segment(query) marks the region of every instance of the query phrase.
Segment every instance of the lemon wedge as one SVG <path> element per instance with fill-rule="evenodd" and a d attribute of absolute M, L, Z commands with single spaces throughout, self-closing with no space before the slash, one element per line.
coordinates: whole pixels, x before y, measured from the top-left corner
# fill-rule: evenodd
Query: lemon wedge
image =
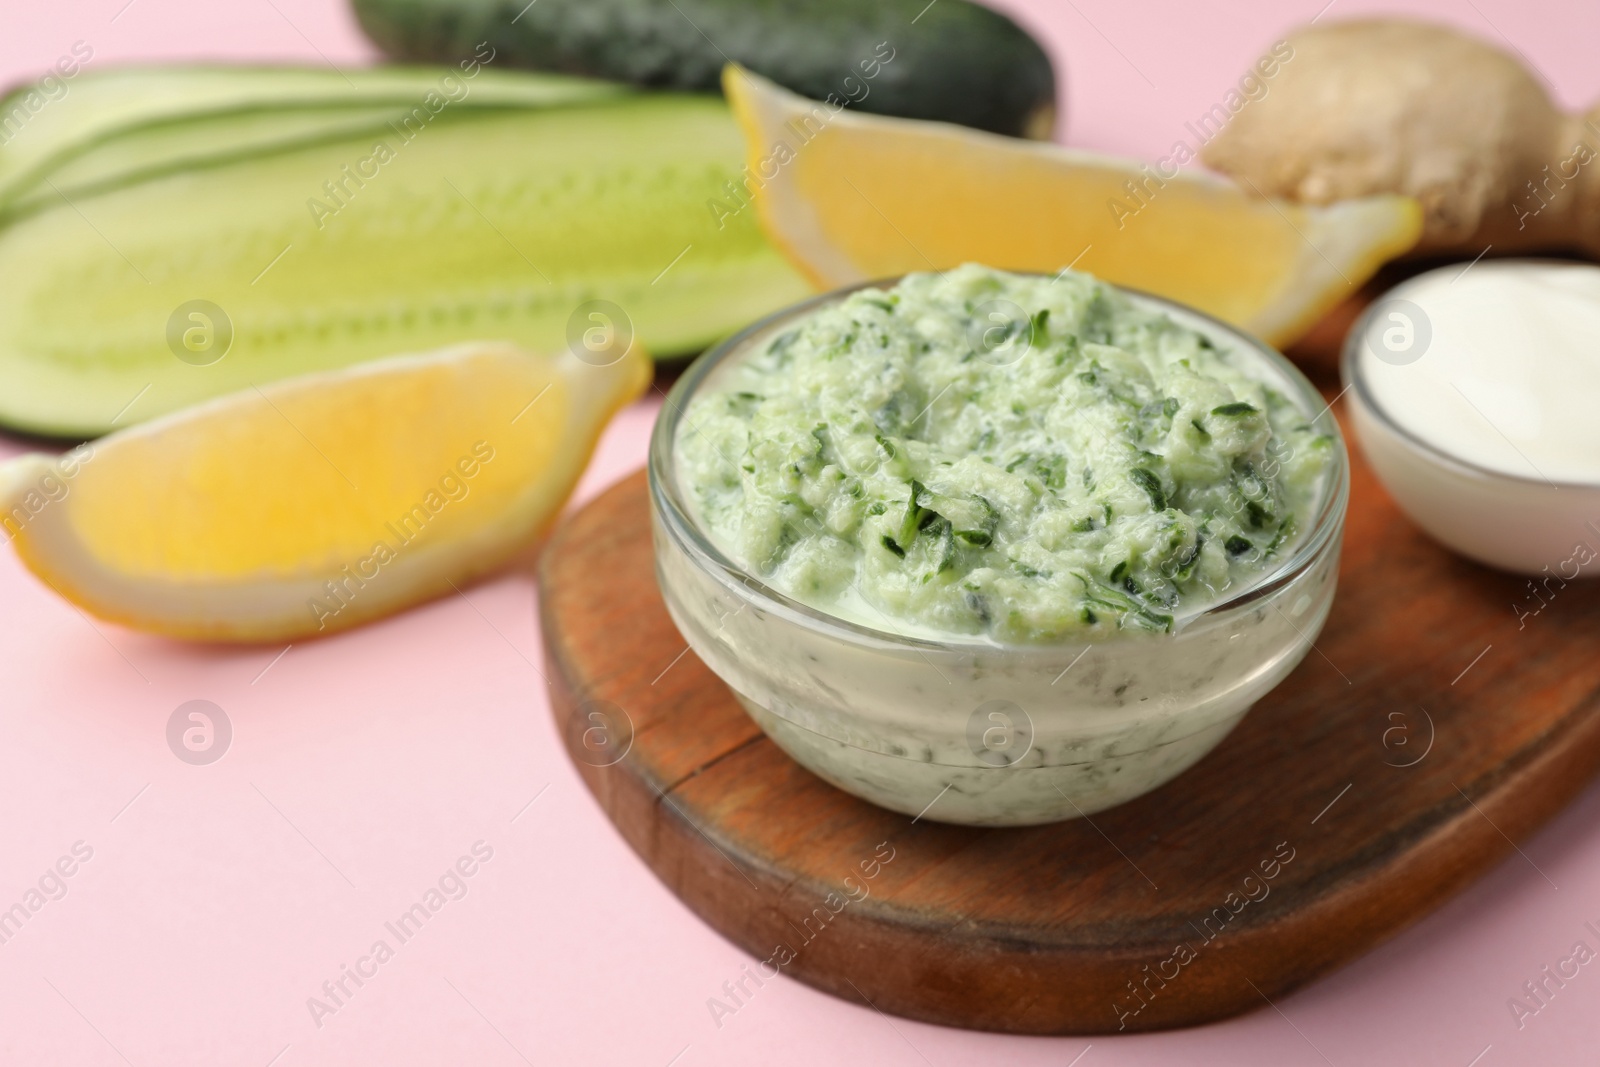
<path fill-rule="evenodd" d="M 141 630 L 208 641 L 277 641 L 332 632 L 444 593 L 503 562 L 538 534 L 565 502 L 609 417 L 646 389 L 651 362 L 635 344 L 619 357 L 535 354 L 503 344 L 477 343 L 434 353 L 395 357 L 236 393 L 100 439 L 59 457 L 28 454 L 0 467 L 0 524 L 30 570 L 60 594 L 95 616 Z"/>
<path fill-rule="evenodd" d="M 826 289 L 915 271 L 944 270 L 972 260 L 1002 269 L 1053 272 L 1067 266 L 1196 307 L 1280 346 L 1293 342 L 1388 260 L 1414 246 L 1422 231 L 1420 206 L 1411 198 L 1381 195 L 1312 208 L 1270 200 L 1220 178 L 1182 171 L 1170 157 L 1165 167 L 994 135 L 947 124 L 863 114 L 801 97 L 732 64 L 722 75 L 726 94 L 747 139 L 748 180 L 711 207 L 718 218 L 744 210 L 752 199 L 768 234 L 812 282 Z"/>

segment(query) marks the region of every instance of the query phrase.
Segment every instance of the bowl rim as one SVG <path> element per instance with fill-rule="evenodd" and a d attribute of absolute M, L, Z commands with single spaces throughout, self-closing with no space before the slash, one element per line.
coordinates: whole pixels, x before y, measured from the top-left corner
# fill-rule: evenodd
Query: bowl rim
<path fill-rule="evenodd" d="M 1232 340 L 1275 368 L 1305 406 L 1314 401 L 1322 406 L 1308 421 L 1313 426 L 1325 425 L 1337 446 L 1320 510 L 1294 553 L 1241 589 L 1192 613 L 1176 616 L 1172 630 L 1164 634 L 1122 631 L 1036 643 L 1005 643 L 984 636 L 955 634 L 938 638 L 900 633 L 851 621 L 808 605 L 772 587 L 725 554 L 696 521 L 679 496 L 674 451 L 677 427 L 694 395 L 720 365 L 763 334 L 861 290 L 891 288 L 908 276 L 902 275 L 865 281 L 821 293 L 771 313 L 717 343 L 692 362 L 666 395 L 650 437 L 647 475 L 652 511 L 672 538 L 728 589 L 797 624 L 857 644 L 968 655 L 1060 656 L 1061 652 L 1128 638 L 1176 639 L 1208 622 L 1220 623 L 1253 606 L 1295 581 L 1341 539 L 1350 486 L 1348 447 L 1331 406 L 1299 368 L 1271 346 L 1243 330 L 1185 304 L 1130 287 L 1104 283 L 1146 305 L 1193 320 L 1208 333 Z M 1060 278 L 1060 274 L 1008 270 L 1012 275 Z"/>
<path fill-rule="evenodd" d="M 1361 351 L 1369 328 L 1378 309 L 1385 301 L 1399 296 L 1423 279 L 1446 273 L 1465 274 L 1457 263 L 1426 270 L 1402 281 L 1378 295 L 1360 314 L 1350 327 L 1341 345 L 1340 376 L 1345 388 L 1381 426 L 1423 457 L 1464 477 L 1481 481 L 1509 482 L 1541 491 L 1547 490 L 1590 491 L 1600 490 L 1600 480 L 1589 482 L 1567 481 L 1517 474 L 1494 469 L 1453 454 L 1430 442 L 1398 422 L 1377 400 L 1362 369 Z M 1527 264 L 1597 269 L 1593 263 L 1542 257 L 1508 257 L 1494 259 L 1482 265 L 1490 269 Z"/>

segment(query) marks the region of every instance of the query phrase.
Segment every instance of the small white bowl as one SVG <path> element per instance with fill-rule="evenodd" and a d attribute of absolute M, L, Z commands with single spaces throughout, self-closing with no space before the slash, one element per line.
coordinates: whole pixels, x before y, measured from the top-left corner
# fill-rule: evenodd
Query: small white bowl
<path fill-rule="evenodd" d="M 1341 373 L 1348 395 L 1353 432 L 1367 460 L 1402 512 L 1437 541 L 1469 559 L 1511 572 L 1535 576 L 1573 578 L 1600 552 L 1600 485 L 1527 477 L 1490 469 L 1450 453 L 1418 437 L 1381 406 L 1363 372 L 1363 348 L 1372 330 L 1384 328 L 1376 317 L 1406 295 L 1416 281 L 1445 270 L 1457 275 L 1462 268 L 1453 265 L 1401 284 L 1374 303 L 1351 328 L 1342 347 Z M 1574 387 L 1600 388 L 1600 383 L 1574 383 Z"/>

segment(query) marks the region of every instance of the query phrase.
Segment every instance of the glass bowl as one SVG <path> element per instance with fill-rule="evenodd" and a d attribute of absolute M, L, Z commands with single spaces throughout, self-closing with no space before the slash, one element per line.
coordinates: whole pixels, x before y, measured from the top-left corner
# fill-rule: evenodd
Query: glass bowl
<path fill-rule="evenodd" d="M 965 634 L 936 641 L 858 625 L 793 600 L 729 558 L 700 526 L 678 483 L 674 446 L 685 409 L 718 367 L 753 350 L 802 317 L 864 285 L 810 299 L 757 323 L 705 353 L 674 385 L 653 432 L 648 469 L 656 574 L 667 608 L 692 649 L 730 688 L 754 720 L 790 757 L 837 787 L 893 811 L 950 823 L 996 826 L 1041 824 L 1091 814 L 1153 790 L 1201 759 L 1303 659 L 1325 621 L 1334 595 L 1349 481 L 1343 437 L 1323 398 L 1292 364 L 1262 343 L 1208 316 L 1158 297 L 1123 289 L 1131 298 L 1261 361 L 1260 372 L 1291 397 L 1336 444 L 1316 516 L 1287 558 L 1221 602 L 1177 618 L 1170 634 L 1118 631 L 1108 637 L 1013 646 Z"/>

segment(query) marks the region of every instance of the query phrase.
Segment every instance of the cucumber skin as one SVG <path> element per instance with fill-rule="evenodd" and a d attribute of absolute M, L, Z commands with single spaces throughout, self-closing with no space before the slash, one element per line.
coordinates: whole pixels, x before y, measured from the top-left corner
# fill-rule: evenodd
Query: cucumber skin
<path fill-rule="evenodd" d="M 877 47 L 887 42 L 894 55 L 865 85 L 867 94 L 851 106 L 873 113 L 955 123 L 1006 135 L 1049 137 L 1055 114 L 1055 79 L 1050 60 L 1039 44 L 1007 16 L 964 0 L 762 0 L 541 0 L 528 6 L 525 0 L 352 0 L 364 31 L 389 57 L 454 63 L 487 41 L 500 63 L 690 91 L 718 91 L 721 67 L 730 59 L 808 98 L 854 98 L 863 82 L 860 63 L 874 60 Z"/>

